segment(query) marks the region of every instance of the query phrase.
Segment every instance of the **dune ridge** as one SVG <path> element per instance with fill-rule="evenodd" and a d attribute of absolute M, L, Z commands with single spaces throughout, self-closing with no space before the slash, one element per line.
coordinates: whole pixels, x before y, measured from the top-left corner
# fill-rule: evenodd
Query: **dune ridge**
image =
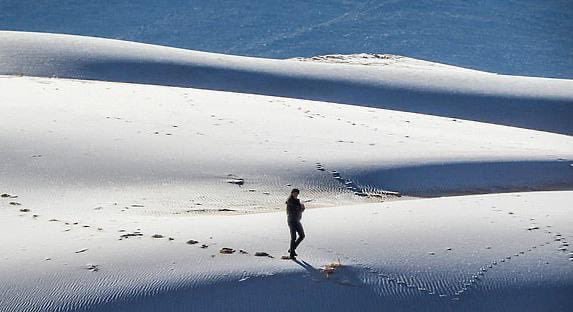
<path fill-rule="evenodd" d="M 427 66 L 397 66 L 357 67 L 348 65 L 264 59 L 223 55 L 106 39 L 66 35 L 1 31 L 0 36 L 0 74 L 86 79 L 176 86 L 297 98 L 359 105 L 465 119 L 567 134 L 573 134 L 573 127 L 570 121 L 573 117 L 573 84 L 571 80 L 499 75 L 468 70 L 448 70 L 448 66 L 435 66 L 429 70 Z"/>

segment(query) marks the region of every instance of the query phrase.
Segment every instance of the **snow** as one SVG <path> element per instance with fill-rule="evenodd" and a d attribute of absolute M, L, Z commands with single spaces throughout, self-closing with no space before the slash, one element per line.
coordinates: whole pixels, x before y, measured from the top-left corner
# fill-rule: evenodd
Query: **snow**
<path fill-rule="evenodd" d="M 573 139 L 570 135 L 572 81 L 497 75 L 394 56 L 384 58 L 368 55 L 323 57 L 316 60 L 269 60 L 212 54 L 110 40 L 47 34 L 0 32 L 0 66 L 0 194 L 0 236 L 0 311 L 65 311 L 294 310 L 467 310 L 478 311 L 569 310 L 573 263 L 568 244 L 573 238 L 570 203 L 573 198 Z M 289 244 L 283 203 L 292 187 L 298 187 L 308 208 L 303 217 L 307 237 L 300 247 L 300 262 L 281 260 Z M 375 101 L 365 90 L 386 96 L 401 89 L 400 100 L 391 105 Z M 320 268 L 339 261 L 343 265 L 327 276 Z M 218 253 L 224 247 L 236 250 L 233 254 Z M 506 113 L 505 122 L 497 124 L 497 115 Z M 253 256 L 257 252 L 267 252 L 273 258 Z"/>
<path fill-rule="evenodd" d="M 409 66 L 404 66 L 399 62 L 385 66 L 366 66 L 360 67 L 341 64 L 318 64 L 288 60 L 273 60 L 223 55 L 103 39 L 51 34 L 8 32 L 0 32 L 0 74 L 86 79 L 166 85 L 307 99 L 352 104 L 487 122 L 567 134 L 573 134 L 573 84 L 572 80 L 509 76 L 466 70 L 451 70 L 446 66 L 428 66 L 414 62 Z"/>

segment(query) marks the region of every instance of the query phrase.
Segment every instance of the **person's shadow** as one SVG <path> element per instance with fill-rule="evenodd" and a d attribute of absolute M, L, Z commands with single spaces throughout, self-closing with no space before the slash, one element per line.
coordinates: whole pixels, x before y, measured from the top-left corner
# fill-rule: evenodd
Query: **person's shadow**
<path fill-rule="evenodd" d="M 307 262 L 303 260 L 297 259 L 293 259 L 293 261 L 302 267 L 307 271 L 312 274 L 315 274 L 320 273 L 318 269 L 317 269 Z"/>
<path fill-rule="evenodd" d="M 320 270 L 314 267 L 306 261 L 298 259 L 294 259 L 292 260 L 306 270 L 309 274 L 312 280 L 317 281 L 324 281 L 326 278 L 325 274 Z"/>

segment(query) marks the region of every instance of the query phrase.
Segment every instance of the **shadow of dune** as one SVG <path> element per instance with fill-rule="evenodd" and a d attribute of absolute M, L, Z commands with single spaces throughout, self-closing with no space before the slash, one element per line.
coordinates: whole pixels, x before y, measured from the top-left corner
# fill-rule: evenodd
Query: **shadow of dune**
<path fill-rule="evenodd" d="M 277 71 L 262 71 L 211 66 L 171 64 L 167 62 L 141 62 L 124 60 L 120 62 L 110 61 L 89 63 L 81 68 L 82 78 L 87 79 L 174 86 L 275 96 L 340 103 L 463 119 L 565 134 L 569 135 L 573 134 L 573 99 L 544 98 L 476 93 L 460 93 L 449 90 L 413 88 L 406 86 L 396 85 L 384 80 L 362 80 L 353 75 L 342 77 L 331 77 L 319 75 L 290 74 Z M 300 67 L 306 67 L 301 62 Z"/>
<path fill-rule="evenodd" d="M 419 294 L 404 287 L 399 287 L 383 284 L 377 285 L 375 281 L 370 281 L 362 287 L 350 287 L 330 282 L 316 282 L 304 277 L 307 272 L 294 272 L 265 277 L 253 277 L 242 282 L 234 281 L 220 281 L 208 284 L 196 283 L 171 287 L 162 291 L 134 294 L 125 298 L 115 296 L 110 301 L 102 297 L 100 302 L 88 302 L 83 306 L 76 306 L 75 311 L 104 311 L 108 312 L 119 311 L 125 312 L 134 311 L 142 312 L 149 311 L 309 311 L 374 311 L 378 310 L 389 311 L 564 311 L 571 303 L 570 297 L 571 285 L 563 283 L 552 285 L 541 283 L 513 287 L 476 289 L 464 296 L 458 301 L 453 301 L 449 298 Z M 377 287 L 393 287 L 398 291 L 382 291 Z"/>
<path fill-rule="evenodd" d="M 468 162 L 433 164 L 388 168 L 375 168 L 351 170 L 347 173 L 352 179 L 361 185 L 398 191 L 405 195 L 427 197 L 435 197 L 453 195 L 491 193 L 525 191 L 573 190 L 573 168 L 568 161 L 511 161 L 481 162 Z"/>

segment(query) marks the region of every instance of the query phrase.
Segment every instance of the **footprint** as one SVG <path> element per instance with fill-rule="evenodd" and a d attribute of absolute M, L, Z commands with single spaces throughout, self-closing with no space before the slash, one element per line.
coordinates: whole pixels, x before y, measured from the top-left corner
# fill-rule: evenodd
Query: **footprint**
<path fill-rule="evenodd" d="M 265 257 L 274 258 L 271 255 L 266 252 L 255 252 L 254 256 L 259 257 Z"/>

